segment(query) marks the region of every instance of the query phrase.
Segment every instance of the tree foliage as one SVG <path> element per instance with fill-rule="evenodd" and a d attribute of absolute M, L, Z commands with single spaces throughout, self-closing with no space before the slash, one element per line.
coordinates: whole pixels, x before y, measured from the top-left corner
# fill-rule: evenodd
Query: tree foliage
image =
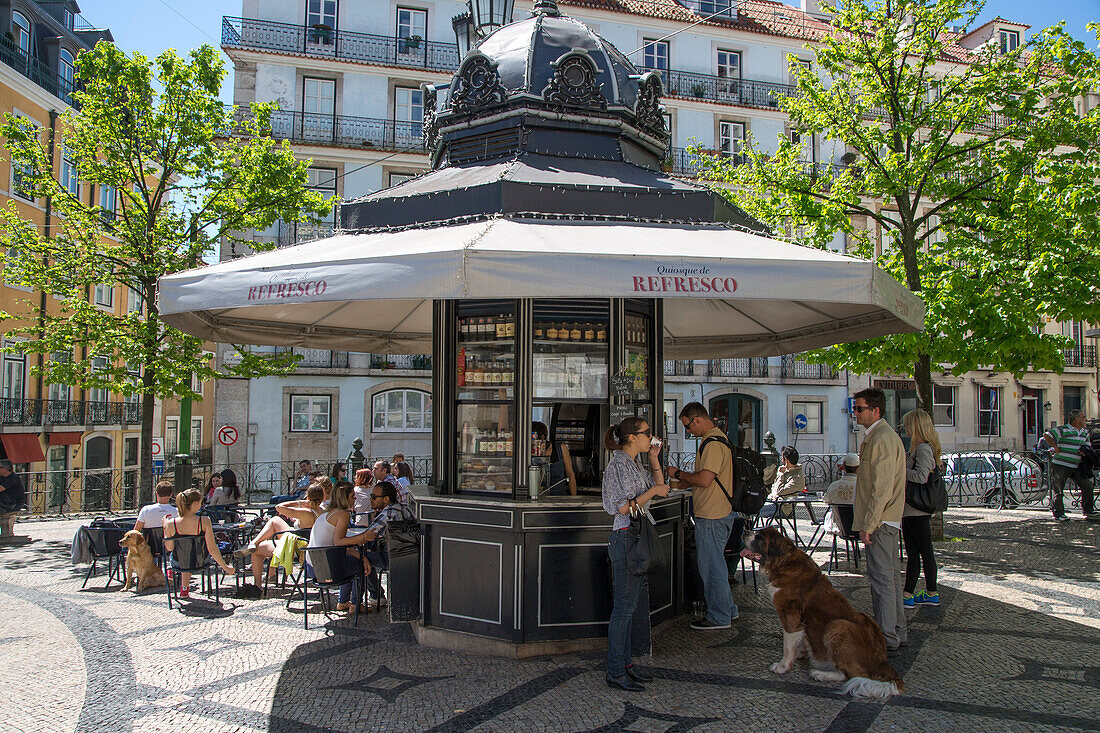
<path fill-rule="evenodd" d="M 9 114 L 0 128 L 12 161 L 21 170 L 21 189 L 38 200 L 49 200 L 54 215 L 49 233 L 23 217 L 13 201 L 0 214 L 7 253 L 4 279 L 55 296 L 27 302 L 28 312 L 2 315 L 12 334 L 24 339 L 11 349 L 49 356 L 36 371 L 46 382 L 143 395 L 142 446 L 143 485 L 150 483 L 153 398 L 202 397 L 192 390 L 192 375 L 204 380 L 226 375 L 251 376 L 284 372 L 292 363 L 243 352 L 240 363 L 216 372 L 202 341 L 164 324 L 158 312 L 158 278 L 196 266 L 225 239 L 238 239 L 245 230 L 263 230 L 277 221 L 314 221 L 333 205 L 305 187 L 309 161 L 296 161 L 287 142 L 277 144 L 268 136 L 271 105 L 253 105 L 250 122 L 241 123 L 217 98 L 226 73 L 215 49 L 205 45 L 183 58 L 170 49 L 152 61 L 139 54 L 129 56 L 105 41 L 77 57 L 74 108 L 62 114 L 53 135 Z M 103 310 L 94 303 L 95 286 L 123 287 L 135 299 L 135 308 Z M 57 147 L 66 162 L 57 170 L 51 153 Z M 272 245 L 249 241 L 251 248 L 264 250 Z"/>
<path fill-rule="evenodd" d="M 915 376 L 922 404 L 930 410 L 933 370 L 959 374 L 978 367 L 1020 373 L 1030 368 L 1062 370 L 1066 338 L 1041 332 L 1045 320 L 1100 320 L 1100 248 L 1096 218 L 1100 194 L 1100 108 L 1084 113 L 1077 103 L 1100 83 L 1100 60 L 1058 26 L 1037 33 L 1013 52 L 1001 54 L 996 32 L 986 44 L 963 51 L 953 25 L 972 29 L 983 4 L 969 0 L 840 0 L 832 11 L 834 32 L 816 47 L 817 70 L 798 70 L 798 94 L 780 101 L 795 131 L 832 144 L 841 164 L 806 163 L 801 146 L 782 137 L 774 154 L 750 138 L 743 165 L 729 158 L 708 158 L 708 177 L 733 184 L 725 191 L 731 200 L 775 230 L 822 248 L 843 234 L 850 253 L 871 258 L 924 299 L 927 309 L 924 331 L 840 345 L 810 356 L 861 373 L 903 373 Z"/>

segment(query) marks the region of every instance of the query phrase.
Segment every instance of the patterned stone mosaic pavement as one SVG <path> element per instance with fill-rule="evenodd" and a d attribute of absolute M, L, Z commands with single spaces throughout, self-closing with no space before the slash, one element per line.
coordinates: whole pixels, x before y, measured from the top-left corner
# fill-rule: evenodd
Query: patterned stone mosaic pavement
<path fill-rule="evenodd" d="M 409 627 L 372 612 L 355 628 L 342 615 L 305 632 L 300 615 L 286 610 L 283 597 L 245 601 L 223 592 L 221 606 L 200 597 L 170 612 L 161 593 L 123 594 L 101 574 L 81 590 L 84 568 L 69 565 L 69 543 L 80 521 L 48 521 L 18 525 L 37 541 L 27 546 L 0 549 L 0 657 L 5 689 L 0 696 L 0 731 L 209 731 L 213 732 L 430 731 L 936 731 L 1100 731 L 1100 523 L 1078 520 L 1060 524 L 1037 512 L 964 509 L 949 512 L 945 533 L 954 540 L 939 544 L 942 605 L 910 612 L 911 642 L 898 662 L 908 690 L 885 705 L 838 697 L 829 686 L 810 679 L 804 666 L 780 678 L 766 668 L 780 656 L 781 636 L 765 592 L 755 593 L 751 582 L 734 588 L 742 615 L 730 632 L 693 632 L 683 618 L 664 624 L 655 635 L 653 657 L 640 661 L 658 677 L 641 695 L 610 691 L 603 683 L 603 654 L 579 654 L 517 662 L 429 649 L 414 644 Z M 858 574 L 836 572 L 832 580 L 862 611 L 871 608 L 866 580 Z"/>

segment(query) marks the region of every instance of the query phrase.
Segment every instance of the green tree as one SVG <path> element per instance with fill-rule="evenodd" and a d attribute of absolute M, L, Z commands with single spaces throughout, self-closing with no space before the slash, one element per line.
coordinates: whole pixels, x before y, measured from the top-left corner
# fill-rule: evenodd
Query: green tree
<path fill-rule="evenodd" d="M 846 344 L 812 353 L 811 358 L 862 373 L 912 373 L 922 405 L 931 412 L 933 370 L 959 374 L 978 367 L 1021 373 L 1030 368 L 1062 370 L 1066 338 L 1037 332 L 1045 319 L 1100 321 L 1100 244 L 1096 223 L 1100 193 L 1100 109 L 1084 113 L 1077 102 L 1100 83 L 1098 58 L 1057 26 L 1037 34 L 1018 48 L 1003 54 L 996 35 L 975 49 L 962 49 L 952 26 L 971 28 L 983 4 L 969 0 L 840 0 L 832 11 L 835 31 L 816 48 L 817 70 L 799 69 L 797 94 L 780 101 L 799 135 L 832 142 L 841 164 L 807 164 L 800 145 L 783 138 L 772 155 L 749 139 L 744 161 L 708 157 L 706 176 L 733 184 L 725 191 L 731 200 L 778 232 L 823 248 L 840 232 L 848 239 L 848 252 L 872 258 L 926 302 L 925 331 Z"/>
<path fill-rule="evenodd" d="M 278 220 L 315 221 L 333 205 L 306 187 L 308 161 L 296 161 L 287 142 L 277 144 L 267 135 L 272 105 L 253 105 L 249 123 L 238 123 L 217 96 L 226 73 L 215 49 L 205 45 L 184 58 L 169 50 L 152 61 L 136 53 L 131 58 L 110 43 L 102 42 L 77 58 L 75 110 L 62 114 L 55 137 L 9 114 L 0 128 L 12 161 L 24 172 L 21 184 L 32 196 L 49 201 L 56 216 L 49 235 L 21 217 L 13 204 L 0 213 L 4 225 L 0 238 L 7 247 L 5 279 L 57 297 L 27 302 L 28 313 L 0 315 L 20 341 L 19 352 L 44 354 L 43 365 L 32 370 L 46 382 L 142 396 L 140 471 L 143 497 L 151 495 L 154 398 L 202 398 L 192 390 L 192 374 L 204 381 L 226 375 L 253 376 L 285 372 L 293 363 L 242 351 L 240 364 L 216 372 L 202 341 L 164 324 L 158 312 L 158 277 L 194 267 L 224 239 L 238 239 L 246 229 L 263 230 Z M 90 296 L 97 286 L 124 286 L 140 306 L 120 316 L 97 307 Z M 75 172 L 53 170 L 54 146 L 64 146 L 64 159 L 75 165 Z M 254 249 L 271 248 L 249 240 Z"/>

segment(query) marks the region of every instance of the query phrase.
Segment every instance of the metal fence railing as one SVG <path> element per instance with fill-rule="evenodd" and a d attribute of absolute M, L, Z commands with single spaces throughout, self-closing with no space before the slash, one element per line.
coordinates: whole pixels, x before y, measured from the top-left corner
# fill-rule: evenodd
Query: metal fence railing
<path fill-rule="evenodd" d="M 130 425 L 141 423 L 141 403 L 139 399 L 121 402 L 56 400 L 13 398 L 0 398 L 0 425 L 24 426 L 31 427 L 44 425 L 63 426 Z"/>

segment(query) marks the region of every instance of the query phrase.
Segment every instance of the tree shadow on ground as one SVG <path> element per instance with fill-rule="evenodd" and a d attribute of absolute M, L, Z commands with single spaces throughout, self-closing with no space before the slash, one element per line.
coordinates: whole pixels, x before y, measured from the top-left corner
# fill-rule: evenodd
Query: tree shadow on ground
<path fill-rule="evenodd" d="M 1058 579 L 1089 582 L 1100 582 L 1100 522 L 1080 520 L 1056 522 L 1045 516 L 1036 516 L 1033 521 L 1023 522 L 1016 520 L 966 522 L 951 514 L 945 521 L 944 538 L 957 538 L 963 541 L 935 542 L 936 555 L 940 566 L 967 572 L 974 572 L 1000 579 L 1012 574 L 1045 580 Z"/>

